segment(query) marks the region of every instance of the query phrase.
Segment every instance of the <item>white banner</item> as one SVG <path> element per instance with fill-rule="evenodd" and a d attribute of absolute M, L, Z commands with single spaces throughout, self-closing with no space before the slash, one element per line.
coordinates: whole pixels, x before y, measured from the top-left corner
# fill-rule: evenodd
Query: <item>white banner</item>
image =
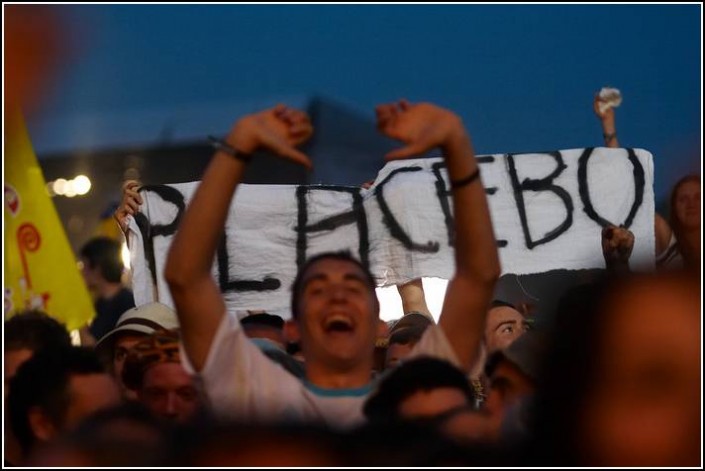
<path fill-rule="evenodd" d="M 326 251 L 348 250 L 369 266 L 381 287 L 420 277 L 451 278 L 454 270 L 452 198 L 442 158 L 393 161 L 383 166 L 371 188 L 319 185 L 239 185 L 225 227 L 225 234 L 213 266 L 213 274 L 223 292 L 229 312 L 248 309 L 265 309 L 289 319 L 290 288 L 299 265 L 311 256 Z M 488 200 L 503 273 L 528 274 L 557 269 L 588 269 L 605 267 L 600 244 L 602 224 L 626 225 L 636 236 L 631 265 L 649 269 L 654 263 L 654 208 L 652 155 L 645 150 L 590 148 L 538 153 L 478 156 L 482 177 Z M 142 190 L 144 205 L 129 227 L 134 296 L 138 305 L 155 300 L 174 306 L 163 273 L 166 257 L 180 218 L 199 182 L 150 186 Z"/>

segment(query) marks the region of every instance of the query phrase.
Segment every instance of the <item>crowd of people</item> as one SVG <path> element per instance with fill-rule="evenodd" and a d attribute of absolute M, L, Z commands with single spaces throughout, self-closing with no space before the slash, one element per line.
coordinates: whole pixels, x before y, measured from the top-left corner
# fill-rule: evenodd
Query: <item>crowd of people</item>
<path fill-rule="evenodd" d="M 85 279 L 94 294 L 98 317 L 84 332 L 85 346 L 73 346 L 64 327 L 44 312 L 21 312 L 5 320 L 5 464 L 19 466 L 572 466 L 698 466 L 701 462 L 700 176 L 688 175 L 673 188 L 669 219 L 655 217 L 657 273 L 631 273 L 628 264 L 635 237 L 626 227 L 605 226 L 601 234 L 606 270 L 595 279 L 561 293 L 553 323 L 536 328 L 524 308 L 494 297 L 501 268 L 487 201 L 469 133 L 456 113 L 433 104 L 403 101 L 377 106 L 377 127 L 382 134 L 403 144 L 386 156 L 387 160 L 406 159 L 440 148 L 448 171 L 455 224 L 455 269 L 437 322 L 428 312 L 420 279 L 398 286 L 404 305 L 399 319 L 388 324 L 380 319 L 375 279 L 366 266 L 347 252 L 326 252 L 311 258 L 299 269 L 291 293 L 291 320 L 263 312 L 229 313 L 211 268 L 232 200 L 253 153 L 262 149 L 309 168 L 312 161 L 298 148 L 314 134 L 312 123 L 304 112 L 281 105 L 239 119 L 218 147 L 185 213 L 170 248 L 164 273 L 176 309 L 156 302 L 135 306 L 130 292 L 120 284 L 121 267 L 114 243 L 93 240 L 81 253 Z M 123 231 L 142 203 L 137 182 L 126 182 L 116 218 Z M 595 107 L 607 147 L 618 147 L 614 108 L 603 108 L 596 96 Z"/>

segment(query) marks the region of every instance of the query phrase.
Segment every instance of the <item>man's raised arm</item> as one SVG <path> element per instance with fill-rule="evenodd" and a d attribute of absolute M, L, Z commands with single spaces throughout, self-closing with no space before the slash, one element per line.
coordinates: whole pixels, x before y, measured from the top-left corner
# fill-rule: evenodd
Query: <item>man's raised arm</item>
<path fill-rule="evenodd" d="M 256 150 L 266 148 L 283 157 L 309 167 L 311 163 L 308 157 L 294 148 L 308 139 L 312 133 L 312 127 L 306 113 L 279 105 L 277 107 L 244 117 L 236 122 L 223 144 L 213 157 L 184 215 L 169 251 L 164 275 L 171 291 L 180 323 L 184 347 L 194 368 L 199 371 L 204 365 L 213 339 L 226 310 L 222 294 L 211 273 L 214 258 L 235 189 L 242 179 L 247 161 Z"/>
<path fill-rule="evenodd" d="M 470 138 L 458 116 L 449 111 L 429 103 L 412 104 L 404 100 L 397 103 L 377 107 L 378 126 L 381 132 L 390 137 L 404 142 L 406 146 L 389 153 L 386 159 L 398 159 L 416 156 L 436 147 L 442 148 L 451 184 L 454 208 L 456 235 L 455 251 L 456 271 L 448 286 L 439 322 L 463 367 L 468 370 L 478 354 L 487 311 L 500 270 L 498 254 L 487 202 Z"/>

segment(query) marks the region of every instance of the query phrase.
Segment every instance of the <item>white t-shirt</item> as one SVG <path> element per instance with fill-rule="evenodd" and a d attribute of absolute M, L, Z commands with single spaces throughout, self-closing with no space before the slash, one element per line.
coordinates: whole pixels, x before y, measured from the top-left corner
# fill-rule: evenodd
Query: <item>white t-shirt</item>
<path fill-rule="evenodd" d="M 372 384 L 357 389 L 324 389 L 298 379 L 268 358 L 245 334 L 235 316 L 225 315 L 214 338 L 203 370 L 196 374 L 181 345 L 181 358 L 186 370 L 197 377 L 201 384 L 209 405 L 217 417 L 229 419 L 264 422 L 269 421 L 311 421 L 322 422 L 333 428 L 349 428 L 364 422 L 363 405 L 372 389 Z M 428 355 L 447 360 L 458 366 L 459 362 L 442 329 L 436 325 L 431 325 L 412 351 L 412 355 Z"/>
<path fill-rule="evenodd" d="M 671 233 L 671 237 L 667 248 L 660 254 L 656 258 L 656 265 L 659 270 L 667 270 L 683 268 L 684 262 L 681 254 L 678 248 L 677 242 L 675 234 Z"/>

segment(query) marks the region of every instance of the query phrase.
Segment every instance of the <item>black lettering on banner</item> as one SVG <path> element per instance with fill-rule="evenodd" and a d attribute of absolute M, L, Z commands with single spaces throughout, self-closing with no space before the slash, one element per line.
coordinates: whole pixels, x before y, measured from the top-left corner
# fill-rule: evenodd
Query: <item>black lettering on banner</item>
<path fill-rule="evenodd" d="M 145 215 L 141 212 L 135 213 L 135 220 L 142 235 L 145 253 L 147 259 L 154 284 L 156 285 L 156 267 L 153 243 L 153 238 L 157 236 L 169 236 L 176 233 L 185 209 L 185 200 L 183 194 L 175 188 L 167 185 L 150 185 L 141 187 L 140 191 L 150 191 L 156 194 L 165 201 L 173 204 L 177 209 L 176 216 L 169 224 L 151 224 Z M 225 236 L 222 236 L 218 250 L 218 260 L 219 282 L 221 291 L 253 291 L 274 290 L 279 288 L 281 284 L 277 279 L 266 278 L 262 281 L 250 280 L 229 280 L 228 265 L 229 257 L 227 252 Z"/>
<path fill-rule="evenodd" d="M 383 222 L 387 227 L 392 237 L 400 241 L 407 250 L 416 251 L 424 253 L 434 253 L 439 251 L 440 243 L 430 241 L 425 244 L 416 243 L 412 241 L 410 237 L 402 228 L 386 202 L 383 192 L 385 185 L 396 175 L 403 172 L 412 172 L 421 171 L 422 167 L 406 167 L 393 170 L 375 189 L 375 195 L 383 215 Z"/>
<path fill-rule="evenodd" d="M 436 178 L 435 186 L 436 188 L 436 192 L 443 214 L 448 237 L 448 246 L 453 248 L 455 238 L 454 219 L 448 198 L 451 194 L 450 190 L 446 188 L 446 184 L 441 173 L 441 169 L 447 168 L 446 167 L 444 162 L 437 162 L 432 165 L 432 170 Z"/>
<path fill-rule="evenodd" d="M 446 184 L 440 170 L 446 168 L 445 162 L 437 162 L 432 165 L 432 170 L 436 179 L 435 185 L 436 189 L 436 193 L 444 216 L 444 220 L 448 236 L 448 246 L 453 247 L 455 238 L 454 223 L 454 218 L 450 208 L 449 198 L 452 192 L 446 188 Z M 494 156 L 479 156 L 476 159 L 479 164 L 486 163 L 494 163 Z M 485 188 L 485 193 L 491 196 L 497 192 L 497 187 Z M 499 239 L 495 242 L 499 248 L 508 246 L 508 241 Z"/>
<path fill-rule="evenodd" d="M 220 238 L 217 254 L 218 272 L 219 285 L 221 292 L 232 291 L 238 292 L 253 291 L 272 291 L 281 288 L 281 280 L 270 277 L 266 277 L 262 280 L 230 280 L 229 263 L 230 257 L 227 248 L 227 228 Z"/>
<path fill-rule="evenodd" d="M 297 187 L 296 194 L 298 206 L 298 218 L 296 230 L 297 234 L 297 257 L 296 262 L 299 269 L 305 264 L 307 257 L 308 233 L 319 232 L 328 232 L 345 225 L 356 224 L 359 236 L 359 259 L 364 266 L 369 268 L 369 238 L 366 213 L 363 204 L 360 188 L 340 185 L 322 185 L 308 186 L 302 185 Z M 350 211 L 335 215 L 309 225 L 308 220 L 308 210 L 307 195 L 313 191 L 328 191 L 348 193 L 352 196 L 352 207 Z"/>
<path fill-rule="evenodd" d="M 493 163 L 495 160 L 494 156 L 480 156 L 476 157 L 478 164 Z M 492 196 L 498 191 L 498 187 L 486 187 L 484 188 L 486 195 Z M 497 247 L 502 248 L 507 246 L 508 242 L 506 240 L 498 239 L 497 238 L 496 243 Z"/>
<path fill-rule="evenodd" d="M 169 236 L 176 232 L 185 208 L 185 202 L 183 194 L 175 188 L 167 185 L 147 185 L 140 188 L 140 192 L 153 192 L 163 200 L 172 204 L 178 209 L 173 220 L 167 224 L 152 224 L 142 212 L 138 212 L 134 214 L 134 218 L 142 236 L 143 248 L 154 285 L 157 285 L 156 263 L 153 242 L 153 238 L 157 236 Z"/>
<path fill-rule="evenodd" d="M 587 179 L 587 170 L 588 162 L 593 152 L 594 148 L 586 148 L 579 159 L 578 176 L 579 194 L 584 207 L 584 212 L 594 221 L 603 227 L 610 225 L 617 225 L 612 223 L 599 215 L 595 210 L 592 204 Z M 633 175 L 635 192 L 634 197 L 634 201 L 626 218 L 622 226 L 628 229 L 632 224 L 635 216 L 643 202 L 644 191 L 645 187 L 645 179 L 644 170 L 633 149 L 629 148 L 627 150 L 628 158 L 633 167 Z"/>
<path fill-rule="evenodd" d="M 549 152 L 545 154 L 553 157 L 557 165 L 553 172 L 547 176 L 541 179 L 526 179 L 520 184 L 514 160 L 514 156 L 520 154 L 506 154 L 506 160 L 521 223 L 526 245 L 528 249 L 532 249 L 539 245 L 544 244 L 557 238 L 571 227 L 573 218 L 573 202 L 568 192 L 563 188 L 553 184 L 553 180 L 561 174 L 567 167 L 564 163 L 560 152 Z M 534 241 L 529 230 L 525 204 L 523 194 L 526 191 L 532 191 L 536 192 L 547 191 L 553 192 L 562 200 L 567 212 L 565 220 L 558 226 L 545 234 L 543 238 Z"/>

